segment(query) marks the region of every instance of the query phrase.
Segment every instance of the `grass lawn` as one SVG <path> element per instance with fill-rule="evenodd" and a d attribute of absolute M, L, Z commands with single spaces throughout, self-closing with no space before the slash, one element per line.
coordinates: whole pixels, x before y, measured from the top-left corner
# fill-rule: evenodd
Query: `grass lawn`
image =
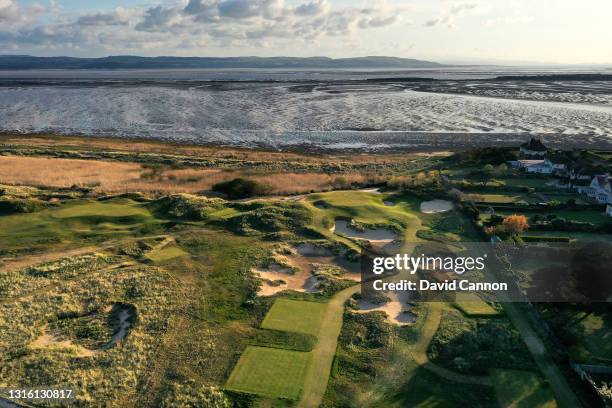
<path fill-rule="evenodd" d="M 442 235 L 451 241 L 463 239 L 471 240 L 476 239 L 477 235 L 471 223 L 456 210 L 441 214 L 425 214 L 420 211 L 421 199 L 407 194 L 380 194 L 356 191 L 339 191 L 335 192 L 308 195 L 305 201 L 306 205 L 311 211 L 314 217 L 315 228 L 330 239 L 352 242 L 333 233 L 329 230 L 337 218 L 341 217 L 350 218 L 361 223 L 373 225 L 391 225 L 402 231 L 399 238 L 406 243 L 423 242 L 416 234 L 418 230 L 429 230 Z M 394 203 L 386 206 L 385 202 Z"/>
<path fill-rule="evenodd" d="M 494 397 L 490 387 L 456 383 L 440 377 L 408 360 L 404 363 L 409 367 L 408 373 L 404 374 L 402 381 L 398 387 L 391 387 L 382 394 L 379 389 L 372 397 L 377 399 L 371 406 L 377 408 L 399 408 L 408 407 L 431 408 L 454 408 L 458 406 L 475 407 L 488 407 L 495 406 Z"/>
<path fill-rule="evenodd" d="M 481 194 L 477 193 L 473 193 L 467 194 L 465 196 L 467 200 L 490 203 L 514 203 L 522 201 L 531 203 L 542 201 L 536 197 L 531 197 L 527 195 L 523 194 L 512 193 L 506 194 L 493 194 L 485 193 Z"/>
<path fill-rule="evenodd" d="M 10 251 L 18 249 L 32 251 L 39 247 L 45 247 L 53 244 L 77 242 L 98 242 L 110 239 L 139 234 L 139 230 L 148 225 L 152 227 L 158 222 L 143 204 L 124 199 L 103 201 L 81 200 L 29 214 L 14 214 L 0 217 L 0 251 Z"/>
<path fill-rule="evenodd" d="M 573 240 L 580 242 L 612 242 L 612 235 L 610 234 L 585 233 L 571 232 L 544 231 L 529 231 L 525 233 L 524 232 L 523 236 L 547 236 L 554 237 L 568 237 Z"/>
<path fill-rule="evenodd" d="M 501 215 L 510 215 L 518 213 L 521 213 L 529 217 L 539 214 L 543 216 L 550 214 L 555 214 L 558 218 L 562 218 L 569 220 L 583 222 L 589 222 L 597 225 L 611 221 L 611 218 L 606 216 L 603 211 L 587 210 L 574 211 L 570 210 L 550 210 L 550 212 L 538 212 L 519 210 L 514 211 L 506 211 L 504 210 L 496 211 L 496 214 Z"/>
<path fill-rule="evenodd" d="M 310 353 L 262 347 L 249 346 L 244 352 L 226 384 L 225 388 L 232 391 L 254 394 L 271 398 L 281 398 L 293 400 L 297 400 L 301 395 L 306 372 L 309 363 Z"/>
<path fill-rule="evenodd" d="M 545 184 L 549 181 L 548 180 L 535 177 L 521 177 L 517 178 L 509 178 L 501 179 L 505 182 L 506 186 L 515 187 L 527 187 L 536 189 L 547 188 L 551 188 Z"/>
<path fill-rule="evenodd" d="M 415 208 L 415 202 L 406 197 L 394 198 L 383 194 L 355 191 L 339 191 L 309 195 L 306 199 L 309 208 L 313 213 L 315 220 L 315 227 L 326 235 L 332 235 L 329 230 L 336 219 L 341 217 L 354 219 L 356 222 L 373 225 L 387 225 L 392 226 L 403 231 L 404 240 L 410 242 L 417 240 L 415 235 L 421 224 L 418 212 L 418 206 Z M 383 203 L 388 199 L 394 202 L 395 206 L 388 206 Z M 316 208 L 316 204 L 323 204 L 326 208 Z"/>
<path fill-rule="evenodd" d="M 322 303 L 284 299 L 277 299 L 263 321 L 261 327 L 265 329 L 301 333 L 318 336 L 327 305 Z"/>
<path fill-rule="evenodd" d="M 538 373 L 528 371 L 509 370 L 493 369 L 491 374 L 498 402 L 500 407 L 525 408 L 537 407 L 542 408 L 555 408 L 557 405 L 551 390 Z"/>
<path fill-rule="evenodd" d="M 598 361 L 612 362 L 612 316 L 609 314 L 592 314 L 586 315 L 585 313 L 584 317 L 571 327 L 571 332 L 576 336 L 576 345 L 572 347 L 571 351 L 575 358 L 584 363 L 595 363 Z"/>
<path fill-rule="evenodd" d="M 155 263 L 159 263 L 180 257 L 188 255 L 188 253 L 184 251 L 180 248 L 174 245 L 170 245 L 165 247 L 151 252 L 146 255 L 146 257 Z"/>
<path fill-rule="evenodd" d="M 458 294 L 455 302 L 453 302 L 453 306 L 459 310 L 464 314 L 471 317 L 476 316 L 482 317 L 491 316 L 496 316 L 501 313 L 475 295 L 465 294 Z"/>

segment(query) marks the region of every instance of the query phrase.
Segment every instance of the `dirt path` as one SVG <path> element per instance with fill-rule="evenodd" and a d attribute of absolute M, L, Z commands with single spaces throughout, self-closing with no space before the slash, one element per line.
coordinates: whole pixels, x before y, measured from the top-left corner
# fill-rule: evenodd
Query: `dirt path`
<path fill-rule="evenodd" d="M 305 379 L 302 397 L 297 406 L 299 408 L 311 408 L 319 407 L 326 391 L 333 361 L 336 352 L 338 339 L 342 327 L 345 302 L 355 293 L 360 290 L 360 286 L 358 285 L 344 290 L 335 295 L 329 302 L 327 307 L 326 312 L 319 334 L 319 339 L 315 347 L 312 352 L 312 363 L 309 368 Z"/>

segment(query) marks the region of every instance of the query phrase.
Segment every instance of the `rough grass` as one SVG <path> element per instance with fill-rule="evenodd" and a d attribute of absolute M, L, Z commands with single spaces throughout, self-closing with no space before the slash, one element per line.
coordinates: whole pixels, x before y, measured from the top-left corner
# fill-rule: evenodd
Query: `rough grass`
<path fill-rule="evenodd" d="M 546 408 L 556 408 L 557 405 L 551 390 L 547 383 L 536 373 L 528 371 L 510 370 L 497 370 L 491 370 L 491 377 L 493 381 L 498 402 L 500 407 L 517 408 L 529 408 L 533 407 Z"/>
<path fill-rule="evenodd" d="M 161 167 L 155 172 L 137 163 L 59 158 L 12 156 L 0 156 L 0 183 L 65 188 L 75 185 L 95 187 L 99 192 L 116 193 L 132 191 L 174 193 L 195 193 L 211 189 L 213 185 L 239 177 L 245 177 L 270 186 L 270 194 L 287 194 L 306 193 L 314 191 L 326 191 L 342 186 L 349 186 L 353 184 L 362 184 L 372 178 L 358 172 L 341 172 L 332 175 L 316 171 L 302 172 L 285 172 L 245 169 L 194 168 L 174 169 Z"/>
<path fill-rule="evenodd" d="M 229 390 L 259 395 L 271 398 L 280 398 L 292 400 L 297 400 L 301 395 L 306 372 L 311 354 L 302 352 L 263 347 L 249 346 L 244 352 L 228 381 L 225 388 Z"/>
<path fill-rule="evenodd" d="M 286 299 L 277 299 L 262 323 L 261 328 L 267 329 L 308 334 L 318 336 L 323 318 L 325 314 L 326 304 L 315 302 L 301 301 Z"/>

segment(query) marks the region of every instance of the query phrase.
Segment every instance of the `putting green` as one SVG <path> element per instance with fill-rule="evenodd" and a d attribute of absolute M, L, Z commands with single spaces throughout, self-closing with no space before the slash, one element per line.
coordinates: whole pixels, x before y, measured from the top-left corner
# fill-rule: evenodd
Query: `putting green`
<path fill-rule="evenodd" d="M 302 393 L 305 376 L 311 353 L 262 347 L 248 346 L 242 355 L 237 365 L 234 369 L 225 387 L 228 390 L 253 394 L 273 398 L 281 398 L 293 400 L 297 400 Z"/>
<path fill-rule="evenodd" d="M 266 316 L 261 326 L 264 329 L 301 333 L 318 336 L 327 305 L 322 303 L 284 299 L 277 299 L 274 304 Z"/>

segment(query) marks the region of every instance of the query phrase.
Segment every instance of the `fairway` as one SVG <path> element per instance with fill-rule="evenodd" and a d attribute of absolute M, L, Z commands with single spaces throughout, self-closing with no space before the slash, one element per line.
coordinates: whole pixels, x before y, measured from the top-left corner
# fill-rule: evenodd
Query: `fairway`
<path fill-rule="evenodd" d="M 282 299 L 277 299 L 274 304 L 266 316 L 261 326 L 264 329 L 302 333 L 318 336 L 327 305 L 322 303 Z"/>
<path fill-rule="evenodd" d="M 499 312 L 487 303 L 480 299 L 477 295 L 465 294 L 459 294 L 453 304 L 454 308 L 455 307 L 467 316 L 472 316 L 470 317 L 478 316 L 483 317 L 492 316 L 496 316 L 500 314 Z"/>
<path fill-rule="evenodd" d="M 64 243 L 94 239 L 105 240 L 122 237 L 132 233 L 137 234 L 139 228 L 148 223 L 153 224 L 157 222 L 148 209 L 141 204 L 128 199 L 114 199 L 104 201 L 80 200 L 68 203 L 57 207 L 53 207 L 29 214 L 13 214 L 0 217 L 0 250 L 10 250 L 16 248 L 26 248 L 30 251 L 38 246 L 46 247 L 51 244 Z"/>
<path fill-rule="evenodd" d="M 81 201 L 74 204 L 68 204 L 53 212 L 53 216 L 57 218 L 92 217 L 146 217 L 150 216 L 149 211 L 144 208 L 139 204 L 130 200 L 117 199 L 110 201 Z"/>
<path fill-rule="evenodd" d="M 145 256 L 155 263 L 159 263 L 173 259 L 187 255 L 187 253 L 178 247 L 173 245 L 170 245 L 158 250 L 155 250 Z"/>
<path fill-rule="evenodd" d="M 508 370 L 497 370 L 491 370 L 491 377 L 493 381 L 498 402 L 501 407 L 524 408 L 536 407 L 543 408 L 553 408 L 558 406 L 548 385 L 544 381 L 539 374 L 530 371 Z"/>
<path fill-rule="evenodd" d="M 259 395 L 272 398 L 283 398 L 293 400 L 297 400 L 302 393 L 305 376 L 311 353 L 252 346 L 248 346 L 242 355 L 237 365 L 230 376 L 225 388 L 229 390 Z"/>

